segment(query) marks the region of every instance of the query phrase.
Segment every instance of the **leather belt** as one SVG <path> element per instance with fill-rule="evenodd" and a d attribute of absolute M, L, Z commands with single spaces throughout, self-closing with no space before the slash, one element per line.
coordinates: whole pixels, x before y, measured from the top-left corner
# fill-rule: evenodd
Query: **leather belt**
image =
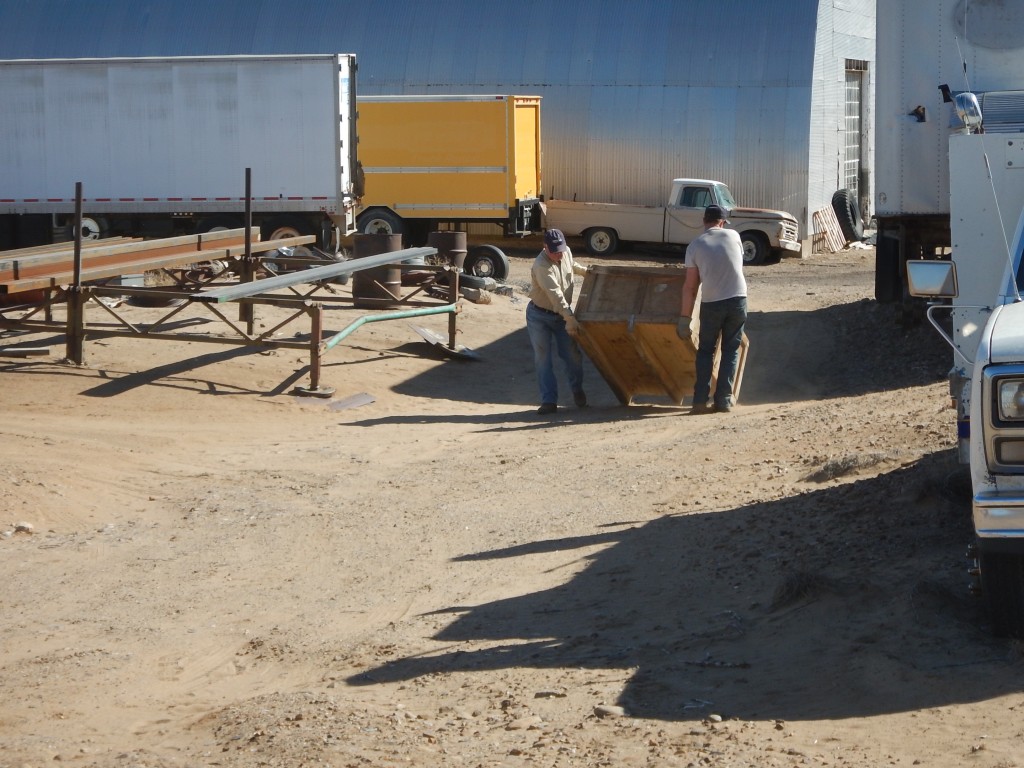
<path fill-rule="evenodd" d="M 534 302 L 531 301 L 530 304 L 536 309 L 542 312 L 561 317 L 560 313 L 541 307 Z"/>

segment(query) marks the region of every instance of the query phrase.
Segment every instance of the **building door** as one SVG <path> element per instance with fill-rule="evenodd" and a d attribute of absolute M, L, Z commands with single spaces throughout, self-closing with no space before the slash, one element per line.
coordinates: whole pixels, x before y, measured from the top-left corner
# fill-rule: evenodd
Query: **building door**
<path fill-rule="evenodd" d="M 862 164 L 862 110 L 864 83 L 868 62 L 856 60 L 847 60 L 845 76 L 845 142 L 842 187 L 851 190 L 860 198 L 860 184 Z"/>

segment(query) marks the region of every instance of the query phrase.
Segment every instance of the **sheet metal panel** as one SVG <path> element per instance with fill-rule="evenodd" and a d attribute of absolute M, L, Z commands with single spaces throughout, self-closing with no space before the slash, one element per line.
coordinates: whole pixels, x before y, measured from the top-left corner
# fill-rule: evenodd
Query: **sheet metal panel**
<path fill-rule="evenodd" d="M 0 87 L 10 102 L 0 113 L 0 134 L 17 138 L 0 143 L 0 199 L 74 201 L 74 181 L 82 181 L 88 198 L 108 200 L 107 210 L 128 210 L 145 201 L 166 203 L 181 209 L 199 209 L 216 200 L 243 200 L 245 168 L 252 167 L 258 209 L 264 200 L 315 199 L 326 209 L 335 210 L 352 170 L 339 153 L 338 126 L 350 117 L 339 113 L 338 91 L 352 61 L 348 56 L 231 57 L 159 58 L 69 61 L 0 61 Z"/>
<path fill-rule="evenodd" d="M 842 113 L 842 101 L 817 106 L 815 97 L 832 93 L 817 88 L 820 49 L 831 59 L 874 57 L 845 52 L 847 37 L 860 45 L 860 27 L 873 28 L 874 0 L 772 0 L 758 4 L 737 0 L 635 0 L 527 0 L 514 4 L 445 0 L 433 3 L 323 0 L 109 0 L 101 4 L 80 0 L 0 0 L 0 49 L 5 57 L 161 55 L 356 51 L 361 94 L 530 93 L 544 97 L 544 194 L 643 204 L 661 204 L 673 176 L 715 177 L 727 181 L 740 203 L 791 210 L 806 225 L 809 189 L 827 202 L 835 184 L 813 176 L 824 171 L 830 144 L 812 141 L 813 120 Z M 831 26 L 842 12 L 842 30 L 819 31 L 822 20 Z"/>
<path fill-rule="evenodd" d="M 956 125 L 952 105 L 943 103 L 938 86 L 945 83 L 954 91 L 970 89 L 981 91 L 1024 89 L 1020 64 L 1024 38 L 1024 2 L 965 2 L 961 0 L 887 0 L 878 4 L 876 34 L 878 57 L 878 79 L 876 93 L 877 154 L 876 159 L 877 177 L 876 212 L 882 215 L 909 214 L 949 214 L 948 139 Z M 918 105 L 925 107 L 927 122 L 920 122 L 908 114 Z"/>

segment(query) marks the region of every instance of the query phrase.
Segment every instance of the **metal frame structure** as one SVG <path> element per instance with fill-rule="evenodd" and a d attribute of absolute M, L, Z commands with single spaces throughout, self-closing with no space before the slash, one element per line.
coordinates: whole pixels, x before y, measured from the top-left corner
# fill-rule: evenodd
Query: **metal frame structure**
<path fill-rule="evenodd" d="M 84 341 L 90 336 L 160 339 L 309 350 L 310 385 L 293 390 L 300 395 L 330 396 L 335 390 L 321 386 L 321 361 L 324 354 L 365 323 L 445 313 L 449 315 L 449 350 L 456 350 L 456 316 L 460 312 L 458 271 L 446 266 L 401 263 L 438 254 L 434 247 L 412 248 L 340 262 L 290 257 L 283 261 L 277 249 L 312 243 L 313 235 L 260 242 L 258 228 L 247 228 L 147 241 L 121 238 L 84 243 L 78 233 L 71 249 L 65 244 L 0 253 L 0 305 L 0 329 L 51 331 L 64 329 L 67 359 L 78 365 L 84 364 Z M 400 310 L 365 315 L 325 339 L 323 309 L 356 300 L 336 293 L 329 282 L 341 276 L 384 265 L 397 265 L 403 270 L 424 270 L 434 273 L 407 295 L 381 300 L 359 298 L 361 306 L 404 307 Z M 213 335 L 179 332 L 168 322 L 186 308 L 202 306 L 229 327 L 232 335 Z M 103 298 L 126 296 L 171 304 L 169 312 L 146 326 L 134 324 Z M 258 334 L 255 330 L 255 309 L 259 304 L 286 308 L 292 313 L 271 328 Z M 126 286 L 118 279 L 125 275 L 157 271 L 170 275 L 173 286 Z M 309 342 L 272 338 L 277 331 L 306 314 L 310 319 Z M 87 324 L 85 308 L 90 304 L 100 307 L 117 322 L 113 324 Z M 238 307 L 238 321 L 232 321 L 220 307 L 228 302 Z M 296 270 L 276 275 L 272 264 L 285 261 Z M 54 320 L 53 306 L 66 304 L 65 322 Z M 75 190 L 79 205 L 75 220 L 80 223 L 81 186 Z M 438 278 L 443 273 L 450 274 L 444 286 Z M 238 280 L 226 283 L 228 275 Z"/>

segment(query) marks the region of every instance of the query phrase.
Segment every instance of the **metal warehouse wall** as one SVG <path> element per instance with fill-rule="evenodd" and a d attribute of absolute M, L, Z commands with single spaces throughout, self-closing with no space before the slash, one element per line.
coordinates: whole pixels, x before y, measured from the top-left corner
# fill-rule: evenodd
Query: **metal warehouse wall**
<path fill-rule="evenodd" d="M 310 52 L 358 54 L 360 94 L 509 93 L 543 96 L 544 195 L 645 204 L 661 203 L 673 176 L 716 178 L 729 183 L 739 203 L 788 210 L 798 216 L 806 236 L 809 212 L 825 205 L 836 188 L 834 126 L 843 119 L 842 64 L 844 58 L 873 59 L 874 0 L 631 0 L 523 0 L 517 4 L 492 0 L 440 0 L 426 3 L 403 0 L 47 0 L 0 0 L 0 54 L 4 58 L 31 58 Z M 870 41 L 834 29 L 841 24 L 870 30 Z"/>
<path fill-rule="evenodd" d="M 843 187 L 843 167 L 845 136 L 845 86 L 847 60 L 867 62 L 862 97 L 862 167 L 868 172 L 861 180 L 867 188 L 859 190 L 862 203 L 870 209 L 874 179 L 874 132 L 875 34 L 875 0 L 823 0 L 819 12 L 815 50 L 814 78 L 810 132 L 809 173 L 807 195 L 812 212 L 826 206 L 835 190 Z"/>

